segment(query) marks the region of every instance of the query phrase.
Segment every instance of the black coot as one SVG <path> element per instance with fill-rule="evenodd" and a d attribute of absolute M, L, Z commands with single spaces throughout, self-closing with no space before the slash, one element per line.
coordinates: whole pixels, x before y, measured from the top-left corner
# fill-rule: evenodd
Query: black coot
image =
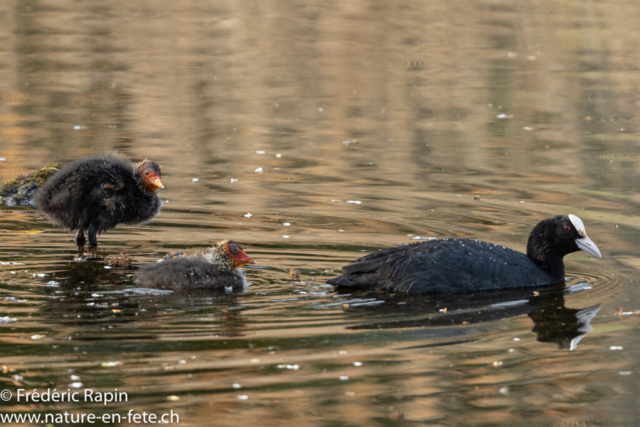
<path fill-rule="evenodd" d="M 136 164 L 128 163 L 124 158 L 108 155 L 81 158 L 65 166 L 44 182 L 35 195 L 36 206 L 50 221 L 71 230 L 76 230 L 75 242 L 79 247 L 86 243 L 85 230 L 88 231 L 89 243 L 93 246 L 97 245 L 97 234 L 112 229 L 119 223 L 135 224 L 151 219 L 160 211 L 161 203 L 156 193 L 160 189 L 164 187 L 161 181 L 161 171 L 158 164 L 150 160 L 144 160 Z"/>
<path fill-rule="evenodd" d="M 236 289 L 244 287 L 244 276 L 240 267 L 246 264 L 255 264 L 254 260 L 245 253 L 239 244 L 232 241 L 225 240 L 219 243 L 211 249 L 198 256 L 176 257 L 142 267 L 136 281 L 137 285 L 147 288 L 162 288 L 169 289 L 192 288 L 223 289 L 231 287 Z"/>
<path fill-rule="evenodd" d="M 538 223 L 529 236 L 526 254 L 499 245 L 467 239 L 448 239 L 434 240 L 382 250 L 363 257 L 343 267 L 343 274 L 328 281 L 331 285 L 357 290 L 381 290 L 414 294 L 429 293 L 468 293 L 487 290 L 509 289 L 552 284 L 564 281 L 564 270 L 563 256 L 581 249 L 601 259 L 600 252 L 595 244 L 588 238 L 582 221 L 575 215 L 551 217 Z"/>

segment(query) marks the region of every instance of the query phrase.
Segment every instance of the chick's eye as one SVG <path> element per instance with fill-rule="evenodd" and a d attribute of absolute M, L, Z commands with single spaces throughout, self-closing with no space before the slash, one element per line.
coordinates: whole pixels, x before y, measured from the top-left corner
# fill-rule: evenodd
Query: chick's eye
<path fill-rule="evenodd" d="M 147 177 L 148 176 L 150 175 L 149 172 L 149 171 L 145 171 L 144 173 Z"/>
<path fill-rule="evenodd" d="M 571 229 L 571 226 L 565 226 L 564 229 L 566 231 L 571 231 L 572 227 Z"/>

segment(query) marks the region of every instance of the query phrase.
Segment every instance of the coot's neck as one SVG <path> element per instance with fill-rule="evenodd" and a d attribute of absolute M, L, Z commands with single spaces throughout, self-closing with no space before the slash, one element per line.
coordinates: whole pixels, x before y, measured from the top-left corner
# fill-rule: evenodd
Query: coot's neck
<path fill-rule="evenodd" d="M 527 256 L 540 268 L 552 277 L 553 280 L 559 282 L 564 280 L 565 269 L 563 260 L 564 254 L 560 254 L 552 249 L 551 240 L 544 232 L 541 233 L 534 229 L 529 238 L 527 246 Z"/>

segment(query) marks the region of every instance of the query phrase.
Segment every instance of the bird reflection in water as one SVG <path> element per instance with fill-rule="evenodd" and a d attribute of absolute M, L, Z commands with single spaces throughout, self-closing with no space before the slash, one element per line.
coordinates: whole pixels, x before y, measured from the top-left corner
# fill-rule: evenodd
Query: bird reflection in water
<path fill-rule="evenodd" d="M 540 288 L 535 291 L 528 289 L 518 291 L 487 293 L 468 295 L 437 295 L 420 297 L 380 295 L 376 295 L 362 299 L 355 299 L 353 303 L 348 304 L 348 316 L 370 318 L 348 328 L 356 330 L 450 326 L 479 324 L 527 314 L 534 322 L 532 330 L 537 336 L 538 341 L 558 344 L 561 349 L 575 350 L 578 344 L 594 328 L 589 324 L 601 308 L 600 304 L 581 309 L 566 308 L 564 299 L 567 289 L 563 284 Z"/>

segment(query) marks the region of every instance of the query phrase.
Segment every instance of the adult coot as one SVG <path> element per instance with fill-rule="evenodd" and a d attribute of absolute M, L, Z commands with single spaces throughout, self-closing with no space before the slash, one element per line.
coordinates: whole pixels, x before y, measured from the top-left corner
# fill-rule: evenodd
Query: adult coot
<path fill-rule="evenodd" d="M 134 224 L 151 219 L 160 211 L 161 203 L 155 192 L 164 187 L 161 181 L 161 170 L 157 163 L 146 159 L 133 165 L 123 158 L 111 155 L 101 155 L 79 159 L 65 166 L 44 182 L 35 195 L 36 206 L 51 222 L 76 231 L 75 242 L 80 247 L 86 243 L 85 230 L 87 230 L 90 245 L 97 246 L 97 234 L 112 229 L 119 223 Z"/>
<path fill-rule="evenodd" d="M 588 238 L 582 221 L 575 215 L 561 215 L 544 220 L 537 224 L 529 236 L 526 254 L 498 245 L 467 239 L 439 239 L 382 250 L 363 257 L 343 267 L 343 274 L 328 281 L 332 285 L 357 290 L 381 290 L 414 294 L 427 293 L 469 293 L 477 291 L 507 289 L 553 284 L 564 281 L 564 256 L 575 251 L 582 250 L 601 259 L 601 254 L 596 245 Z"/>
<path fill-rule="evenodd" d="M 242 288 L 245 282 L 241 267 L 246 264 L 255 264 L 254 260 L 246 254 L 238 243 L 231 241 L 225 240 L 198 256 L 192 256 L 172 258 L 142 267 L 136 281 L 139 286 L 150 288 L 166 288 L 170 289 L 191 288 L 221 289 L 228 288 Z"/>

